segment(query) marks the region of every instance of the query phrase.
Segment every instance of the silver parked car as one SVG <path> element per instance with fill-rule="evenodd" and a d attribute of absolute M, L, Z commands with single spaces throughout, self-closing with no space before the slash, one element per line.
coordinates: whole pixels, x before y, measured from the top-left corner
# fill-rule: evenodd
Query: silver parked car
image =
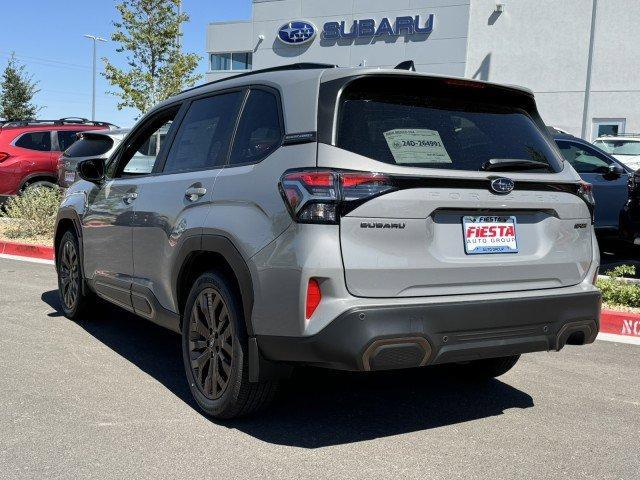
<path fill-rule="evenodd" d="M 102 159 L 88 159 L 78 165 L 81 180 L 68 188 L 58 214 L 55 241 L 60 300 L 66 317 L 78 318 L 91 309 L 95 295 L 181 334 L 184 368 L 193 397 L 206 413 L 223 419 L 250 413 L 271 400 L 279 380 L 296 364 L 362 371 L 454 364 L 461 374 L 484 379 L 506 373 L 523 353 L 552 350 L 593 342 L 599 327 L 600 293 L 594 285 L 600 259 L 593 227 L 593 199 L 590 188 L 563 159 L 538 114 L 532 93 L 525 89 L 398 70 L 332 68 L 326 65 L 298 64 L 243 74 L 190 89 L 150 110 L 129 133 L 105 165 Z M 150 172 L 126 172 L 138 149 L 164 128 L 168 131 Z"/>
<path fill-rule="evenodd" d="M 102 158 L 107 160 L 116 149 L 129 131 L 129 129 L 117 129 L 113 130 L 89 131 L 78 133 L 78 140 L 65 151 L 58 160 L 58 184 L 64 188 L 70 186 L 77 178 L 77 166 L 82 160 L 89 159 Z M 125 169 L 125 174 L 147 174 L 152 171 L 156 157 L 167 133 L 167 128 L 158 131 L 139 147 Z"/>
<path fill-rule="evenodd" d="M 58 159 L 57 170 L 58 185 L 64 188 L 69 187 L 77 179 L 76 172 L 78 163 L 86 159 L 102 158 L 107 159 L 113 153 L 130 129 L 114 129 L 112 130 L 93 130 L 77 133 L 78 139 L 68 148 L 62 154 Z"/>

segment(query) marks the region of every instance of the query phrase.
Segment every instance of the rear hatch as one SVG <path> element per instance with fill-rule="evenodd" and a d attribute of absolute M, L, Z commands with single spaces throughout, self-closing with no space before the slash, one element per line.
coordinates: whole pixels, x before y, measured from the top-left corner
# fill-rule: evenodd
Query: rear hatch
<path fill-rule="evenodd" d="M 533 97 L 524 91 L 475 82 L 424 77 L 371 75 L 350 81 L 336 90 L 336 85 L 326 85 L 324 97 L 337 90 L 331 133 L 319 124 L 318 168 L 381 173 L 379 182 L 390 187 L 342 208 L 340 233 L 347 288 L 353 295 L 371 297 L 403 297 L 500 292 L 550 288 L 577 284 L 583 280 L 592 262 L 591 213 L 575 172 L 563 162 L 537 114 Z"/>

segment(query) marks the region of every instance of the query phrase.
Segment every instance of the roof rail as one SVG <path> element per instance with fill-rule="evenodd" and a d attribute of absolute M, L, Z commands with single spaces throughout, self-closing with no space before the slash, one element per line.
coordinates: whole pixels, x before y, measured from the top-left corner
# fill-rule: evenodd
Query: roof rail
<path fill-rule="evenodd" d="M 301 63 L 296 63 L 277 66 L 254 70 L 227 77 L 198 85 L 181 91 L 180 94 L 191 91 L 206 85 L 215 84 L 224 81 L 258 74 L 278 71 L 295 70 L 320 69 L 335 68 L 339 67 L 334 64 L 315 63 L 307 62 L 299 62 Z"/>
<path fill-rule="evenodd" d="M 94 121 L 79 117 L 65 117 L 63 118 L 54 120 L 40 119 L 28 119 L 16 121 L 4 121 L 0 122 L 0 128 L 11 128 L 42 125 L 90 125 L 99 126 L 116 127 L 116 125 L 108 122 Z"/>

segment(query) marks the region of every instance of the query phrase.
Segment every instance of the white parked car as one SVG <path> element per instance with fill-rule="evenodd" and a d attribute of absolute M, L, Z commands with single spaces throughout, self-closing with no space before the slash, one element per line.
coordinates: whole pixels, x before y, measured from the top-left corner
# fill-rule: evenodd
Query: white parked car
<path fill-rule="evenodd" d="M 627 166 L 635 171 L 640 168 L 640 134 L 622 134 L 615 136 L 604 136 L 597 138 L 594 144 Z"/>

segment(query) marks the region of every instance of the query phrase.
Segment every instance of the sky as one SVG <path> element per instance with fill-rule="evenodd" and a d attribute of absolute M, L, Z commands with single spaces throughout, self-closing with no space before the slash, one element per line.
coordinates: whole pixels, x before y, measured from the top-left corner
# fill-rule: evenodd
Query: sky
<path fill-rule="evenodd" d="M 120 19 L 115 6 L 118 0 L 36 0 L 14 1 L 3 0 L 2 5 L 2 27 L 0 31 L 0 70 L 4 70 L 7 61 L 12 52 L 38 83 L 39 92 L 34 99 L 37 105 L 43 107 L 37 118 L 55 119 L 72 116 L 91 118 L 92 68 L 92 41 L 83 37 L 86 33 L 109 39 L 114 30 L 113 21 Z M 251 0 L 183 0 L 183 11 L 190 16 L 190 21 L 183 25 L 183 51 L 202 56 L 197 72 L 204 74 L 207 69 L 205 46 L 207 23 L 218 21 L 250 19 L 251 15 Z M 96 90 L 96 120 L 107 121 L 127 128 L 134 124 L 137 111 L 129 109 L 117 110 L 118 98 L 108 92 L 116 90 L 100 74 L 103 69 L 102 56 L 120 66 L 124 64 L 124 53 L 116 52 L 117 43 L 110 41 L 98 44 L 98 70 Z"/>

